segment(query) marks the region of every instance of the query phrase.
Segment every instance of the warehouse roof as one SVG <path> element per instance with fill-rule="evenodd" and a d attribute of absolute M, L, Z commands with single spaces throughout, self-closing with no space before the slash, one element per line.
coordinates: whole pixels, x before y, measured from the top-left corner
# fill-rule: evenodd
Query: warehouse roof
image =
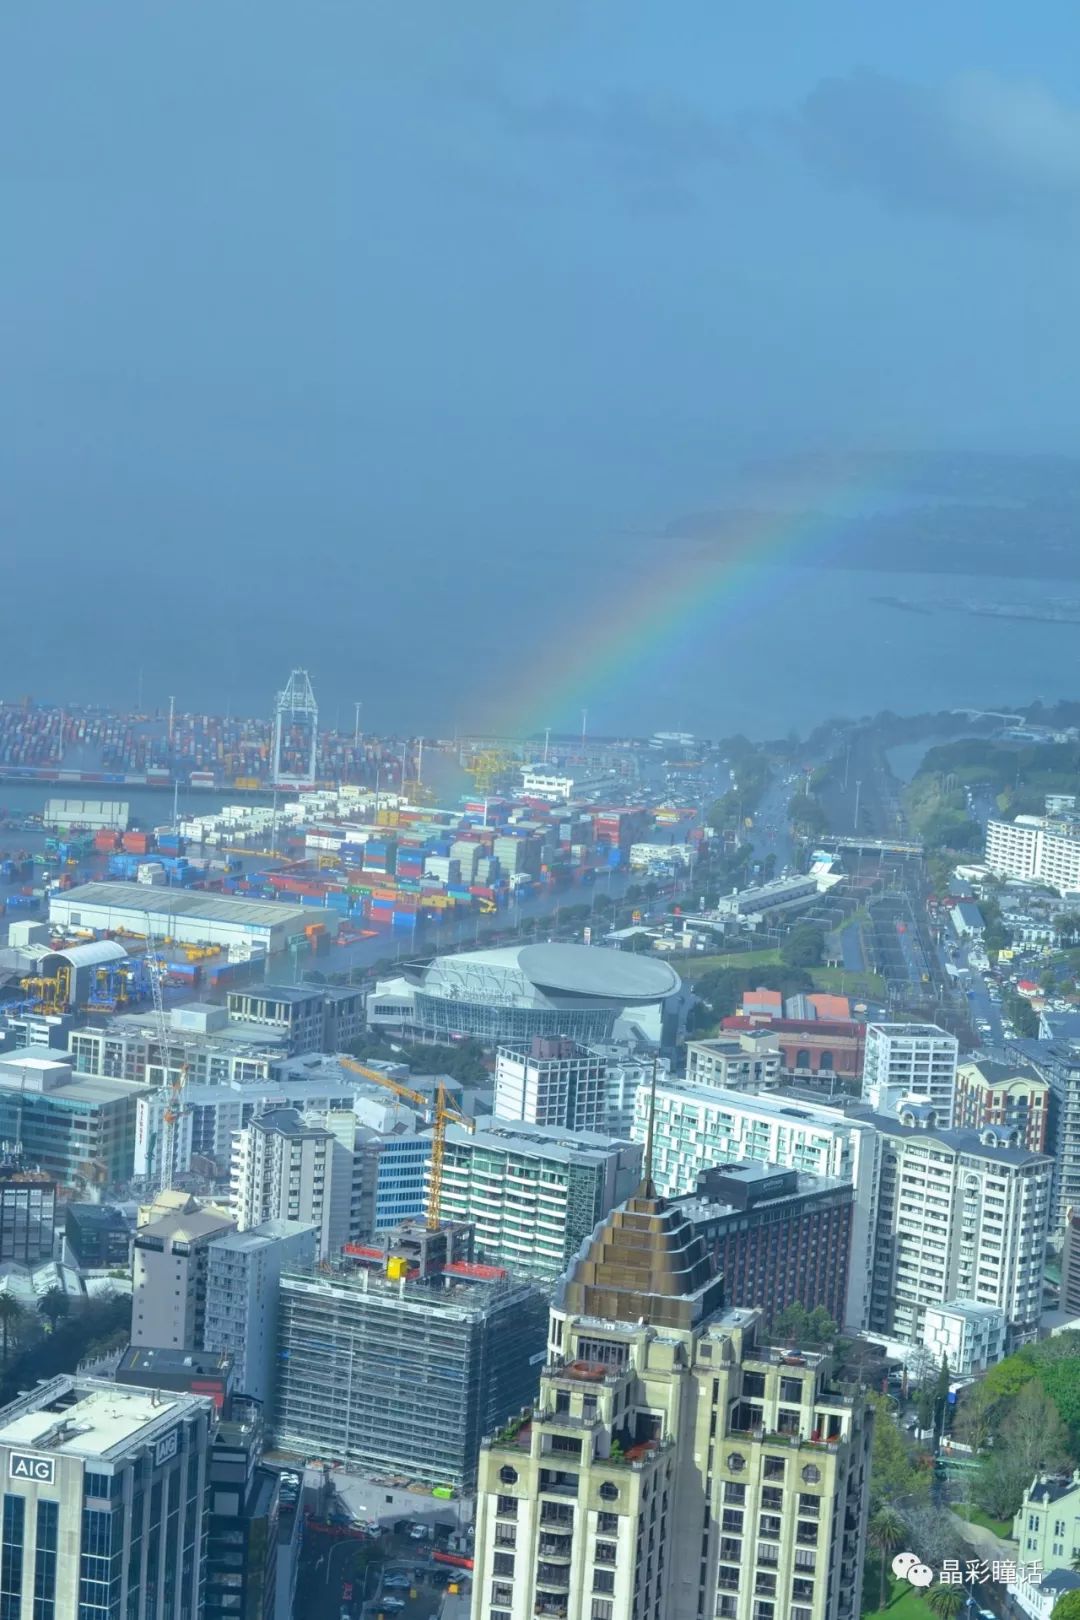
<path fill-rule="evenodd" d="M 291 922 L 299 926 L 316 921 L 327 923 L 337 915 L 324 909 L 293 906 L 280 902 L 255 901 L 192 890 L 135 883 L 101 882 L 82 885 L 51 897 L 50 906 L 62 904 L 66 907 L 92 906 L 145 913 L 160 917 L 196 917 L 212 922 L 258 927 L 286 925 Z"/>
<path fill-rule="evenodd" d="M 93 966 L 126 959 L 127 953 L 123 946 L 114 941 L 102 940 L 49 951 L 48 954 L 61 958 L 76 968 Z"/>

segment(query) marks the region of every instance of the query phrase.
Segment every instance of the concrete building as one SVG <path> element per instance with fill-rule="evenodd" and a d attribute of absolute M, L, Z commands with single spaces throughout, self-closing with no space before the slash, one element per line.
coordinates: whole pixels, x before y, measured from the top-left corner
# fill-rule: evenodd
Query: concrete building
<path fill-rule="evenodd" d="M 561 1274 L 582 1241 L 609 1212 L 631 1194 L 640 1179 L 642 1148 L 593 1133 L 546 1129 L 521 1122 L 511 1126 L 493 1121 L 489 1128 L 470 1131 L 452 1124 L 447 1128 L 441 1201 L 445 1219 L 475 1225 L 477 1256 L 483 1260 L 506 1268 L 514 1275 L 552 1281 Z"/>
<path fill-rule="evenodd" d="M 960 1064 L 957 1070 L 952 1121 L 954 1128 L 979 1130 L 988 1125 L 999 1127 L 1018 1145 L 1036 1153 L 1047 1151 L 1050 1090 L 1048 1082 L 1033 1070 L 980 1057 Z"/>
<path fill-rule="evenodd" d="M 204 1539 L 209 1450 L 214 1420 L 212 1402 L 202 1397 L 136 1389 L 66 1374 L 39 1385 L 0 1411 L 0 1466 L 4 1478 L 2 1589 L 6 1614 L 43 1620 L 100 1619 L 121 1614 L 127 1620 L 194 1620 L 201 1615 L 206 1576 Z"/>
<path fill-rule="evenodd" d="M 343 1139 L 347 1122 L 355 1130 L 355 1118 L 330 1114 L 321 1116 L 326 1123 L 315 1123 L 313 1116 L 302 1116 L 294 1109 L 271 1109 L 253 1119 L 234 1139 L 230 1200 L 238 1231 L 246 1231 L 273 1219 L 314 1225 L 318 1231 L 318 1250 L 320 1259 L 336 1258 L 351 1232 L 354 1159 L 352 1146 Z"/>
<path fill-rule="evenodd" d="M 314 1269 L 318 1253 L 318 1229 L 313 1225 L 298 1221 L 272 1220 L 244 1231 L 225 1232 L 211 1239 L 208 1245 L 202 1347 L 232 1356 L 236 1393 L 259 1402 L 268 1410 L 274 1389 L 277 1360 L 277 1325 L 281 1271 Z"/>
<path fill-rule="evenodd" d="M 1049 1086 L 1046 1151 L 1052 1155 L 1054 1163 L 1050 1228 L 1052 1233 L 1064 1233 L 1069 1208 L 1080 1208 L 1080 1039 L 1061 1039 L 1046 1041 L 1015 1039 L 1008 1043 L 1008 1056 L 1031 1065 Z"/>
<path fill-rule="evenodd" d="M 249 1620 L 276 1620 L 280 1473 L 262 1465 L 264 1433 L 263 1420 L 258 1408 L 237 1401 L 230 1416 L 216 1426 L 209 1464 L 204 1620 L 234 1620 L 238 1614 Z"/>
<path fill-rule="evenodd" d="M 399 1281 L 380 1271 L 323 1270 L 313 1275 L 283 1274 L 281 1283 L 280 1372 L 274 1427 L 277 1446 L 301 1454 L 339 1458 L 358 1471 L 465 1489 L 474 1481 L 481 1437 L 534 1399 L 537 1362 L 543 1353 L 546 1313 L 544 1295 L 534 1286 L 504 1278 L 475 1281 L 475 1266 L 451 1261 L 449 1269 L 434 1269 L 410 1282 L 407 1264 Z"/>
<path fill-rule="evenodd" d="M 843 1325 L 860 1330 L 868 1325 L 881 1147 L 880 1136 L 871 1119 L 849 1118 L 843 1110 L 793 1102 L 782 1095 L 763 1096 L 668 1080 L 657 1084 L 653 1134 L 653 1179 L 661 1194 L 671 1197 L 696 1192 L 699 1176 L 714 1165 L 735 1160 L 753 1160 L 849 1182 L 854 1191 L 849 1282 Z M 633 1133 L 635 1141 L 646 1142 L 649 1114 L 647 1093 L 640 1091 Z"/>
<path fill-rule="evenodd" d="M 1073 820 L 1058 820 L 1047 817 L 1023 815 L 1011 822 L 995 819 L 987 821 L 985 856 L 986 865 L 998 876 L 1046 884 L 1062 893 L 1080 890 L 1080 823 Z"/>
<path fill-rule="evenodd" d="M 677 1201 L 676 1207 L 704 1240 L 715 1270 L 723 1277 L 725 1299 L 735 1305 L 758 1309 L 767 1327 L 788 1307 L 823 1308 L 839 1324 L 845 1316 L 849 1281 L 853 1192 L 850 1182 L 752 1161 L 715 1165 L 702 1174 L 695 1194 Z"/>
<path fill-rule="evenodd" d="M 292 939 L 305 940 L 304 928 L 316 924 L 335 934 L 339 923 L 335 913 L 325 908 L 304 908 L 280 902 L 254 901 L 197 890 L 120 882 L 91 882 L 66 891 L 52 890 L 49 899 L 49 921 L 64 930 L 122 931 L 146 936 L 148 918 L 155 939 L 170 938 L 181 944 L 218 944 L 273 954 L 286 951 Z"/>
<path fill-rule="evenodd" d="M 946 1360 L 952 1377 L 966 1379 L 975 1378 L 1006 1355 L 1007 1325 L 1004 1311 L 997 1306 L 958 1300 L 939 1305 L 927 1305 L 924 1315 L 922 1342 L 940 1364 Z"/>
<path fill-rule="evenodd" d="M 674 1002 L 682 985 L 670 964 L 631 953 L 573 944 L 538 944 L 436 957 L 417 972 L 411 1013 L 418 1033 L 437 1042 L 471 1035 L 497 1046 L 530 1042 L 535 1036 L 572 1039 L 586 1045 L 611 1041 L 616 1019 L 631 1009 L 648 1009 Z"/>
<path fill-rule="evenodd" d="M 1037 1335 L 1042 1304 L 1042 1276 L 1048 1230 L 1052 1160 L 1006 1144 L 993 1126 L 981 1132 L 936 1129 L 930 1104 L 906 1106 L 900 1119 L 873 1115 L 883 1143 L 870 1324 L 874 1331 L 910 1344 L 925 1344 L 925 1308 L 959 1300 L 998 1307 L 1006 1315 L 1009 1351 Z"/>
<path fill-rule="evenodd" d="M 1074 1317 L 1080 1317 L 1080 1209 L 1076 1210 L 1070 1207 L 1066 1213 L 1061 1266 L 1061 1288 L 1060 1301 L 1061 1309 Z"/>
<path fill-rule="evenodd" d="M 551 1312 L 547 1355 L 534 1414 L 485 1442 L 479 1473 L 474 1561 L 474 1620 L 527 1620 L 547 1615 L 573 1620 L 771 1620 L 854 1620 L 859 1612 L 873 1419 L 865 1398 L 833 1392 L 828 1360 L 809 1351 L 788 1355 L 758 1342 L 760 1320 L 756 1312 L 722 1308 L 723 1280 L 713 1274 L 703 1241 L 681 1214 L 645 1186 L 586 1243 L 561 1285 Z"/>
<path fill-rule="evenodd" d="M 0 1141 L 21 1143 L 24 1156 L 62 1186 L 73 1187 L 129 1180 L 132 1174 L 137 1096 L 142 1088 L 131 1082 L 74 1075 L 66 1054 L 42 1048 L 0 1056 Z"/>
<path fill-rule="evenodd" d="M 120 1357 L 115 1376 L 117 1383 L 149 1390 L 162 1390 L 207 1396 L 219 1414 L 230 1410 L 233 1392 L 233 1371 L 231 1357 L 214 1352 L 155 1347 L 131 1347 Z"/>
<path fill-rule="evenodd" d="M 289 1055 L 293 1056 L 308 1052 L 340 1052 L 346 1050 L 366 1029 L 366 997 L 362 991 L 346 989 L 261 985 L 228 992 L 226 1003 L 228 1014 L 245 1031 L 259 1030 L 284 1039 Z"/>
<path fill-rule="evenodd" d="M 276 1063 L 288 1054 L 285 1039 L 279 1032 L 267 1030 L 264 1038 L 253 1039 L 249 1028 L 239 1028 L 222 1006 L 198 1003 L 169 1009 L 169 1062 L 172 1069 L 184 1065 L 188 1084 L 266 1081 Z M 135 1080 L 150 1085 L 165 1083 L 165 1065 L 156 1013 L 119 1016 L 69 1030 L 66 1043 L 73 1068 L 80 1074 Z"/>
<path fill-rule="evenodd" d="M 728 1089 L 758 1092 L 773 1090 L 780 1082 L 782 1061 L 780 1043 L 771 1031 L 755 1029 L 739 1031 L 722 1037 L 686 1042 L 686 1079 L 688 1084 L 704 1084 Z"/>
<path fill-rule="evenodd" d="M 848 1018 L 823 1017 L 799 1018 L 776 1014 L 762 1015 L 745 1014 L 724 1019 L 721 1026 L 725 1034 L 745 1031 L 748 1023 L 774 1036 L 780 1046 L 782 1075 L 786 1080 L 820 1082 L 853 1081 L 861 1082 L 865 1058 L 865 1026 Z"/>
<path fill-rule="evenodd" d="M 543 1126 L 595 1131 L 604 1129 L 607 1120 L 606 1061 L 597 1053 L 568 1039 L 534 1037 L 526 1049 L 501 1046 L 497 1051 L 494 1113 L 499 1119 Z"/>
<path fill-rule="evenodd" d="M 190 1199 L 188 1210 L 159 1218 L 138 1228 L 133 1238 L 133 1299 L 131 1345 L 186 1350 L 202 1348 L 203 1340 L 209 1245 L 212 1239 L 232 1229 L 232 1220 L 202 1208 L 195 1199 Z"/>
<path fill-rule="evenodd" d="M 1021 1561 L 1026 1564 L 1036 1564 L 1044 1571 L 1070 1569 L 1074 1559 L 1080 1556 L 1080 1470 L 1067 1477 L 1054 1477 L 1040 1474 L 1025 1491 L 1021 1505 L 1014 1518 L 1013 1536 L 1018 1544 Z"/>
<path fill-rule="evenodd" d="M 937 1025 L 909 1023 L 871 1023 L 866 1027 L 862 1096 L 878 1112 L 891 1114 L 903 1098 L 912 1097 L 924 1098 L 935 1106 L 943 1123 L 951 1120 L 959 1049 L 957 1039 Z"/>

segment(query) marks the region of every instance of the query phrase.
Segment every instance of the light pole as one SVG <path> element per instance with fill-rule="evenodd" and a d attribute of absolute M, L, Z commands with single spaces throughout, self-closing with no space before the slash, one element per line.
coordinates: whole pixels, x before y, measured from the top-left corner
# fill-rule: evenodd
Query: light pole
<path fill-rule="evenodd" d="M 859 823 L 859 813 L 861 786 L 861 780 L 856 780 L 856 788 L 853 829 L 856 834 L 858 833 Z"/>

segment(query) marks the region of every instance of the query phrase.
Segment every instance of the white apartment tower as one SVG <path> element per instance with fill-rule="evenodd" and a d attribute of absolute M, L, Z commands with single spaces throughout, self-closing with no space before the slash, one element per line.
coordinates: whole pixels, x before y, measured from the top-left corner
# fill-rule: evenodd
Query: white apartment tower
<path fill-rule="evenodd" d="M 930 1102 L 935 1108 L 938 1124 L 943 1128 L 951 1124 L 958 1054 L 958 1040 L 937 1025 L 909 1023 L 872 1023 L 867 1025 L 864 1058 L 862 1096 L 878 1113 L 894 1115 L 899 1102 L 911 1096 Z"/>
<path fill-rule="evenodd" d="M 605 1129 L 607 1112 L 605 1057 L 571 1040 L 536 1037 L 526 1050 L 500 1046 L 497 1053 L 494 1113 L 498 1118 L 543 1126 L 595 1131 Z"/>
<path fill-rule="evenodd" d="M 990 819 L 987 824 L 985 859 L 991 870 L 1003 877 L 1046 883 L 1063 893 L 1080 889 L 1080 822 L 1036 816 L 1019 816 L 1012 822 Z"/>
<path fill-rule="evenodd" d="M 881 1143 L 875 1120 L 847 1117 L 842 1110 L 788 1100 L 781 1095 L 766 1096 L 665 1079 L 657 1083 L 653 1116 L 653 1179 L 660 1193 L 673 1197 L 694 1192 L 701 1172 L 716 1164 L 734 1160 L 755 1160 L 850 1182 L 854 1191 L 851 1238 L 851 1256 L 844 1325 L 859 1331 L 868 1325 Z M 650 1104 L 648 1090 L 639 1089 L 632 1137 L 643 1144 L 648 1138 Z"/>
<path fill-rule="evenodd" d="M 828 1359 L 812 1353 L 782 1352 L 758 1343 L 759 1313 L 722 1308 L 722 1283 L 689 1223 L 646 1184 L 587 1241 L 561 1284 L 550 1315 L 548 1350 L 535 1411 L 484 1444 L 478 1473 L 473 1620 L 856 1620 L 861 1589 L 872 1420 L 865 1398 L 832 1391 Z"/>
<path fill-rule="evenodd" d="M 325 1126 L 309 1122 L 294 1109 L 278 1108 L 260 1114 L 234 1136 L 231 1172 L 231 1205 L 239 1232 L 276 1220 L 312 1224 L 318 1229 L 318 1250 L 320 1259 L 336 1258 L 350 1234 L 355 1156 L 341 1136 Z"/>
<path fill-rule="evenodd" d="M 927 1342 L 927 1309 L 962 1302 L 997 1308 L 1004 1312 L 1008 1351 L 1036 1336 L 1042 1305 L 1042 1279 L 1048 1228 L 1053 1161 L 1049 1157 L 1009 1145 L 1006 1129 L 988 1125 L 982 1131 L 934 1129 L 930 1104 L 905 1107 L 899 1120 L 877 1119 L 883 1146 L 870 1324 L 872 1330 L 914 1345 Z"/>
<path fill-rule="evenodd" d="M 201 1349 L 229 1353 L 233 1360 L 235 1393 L 258 1401 L 269 1411 L 275 1383 L 280 1276 L 283 1270 L 300 1271 L 314 1269 L 318 1248 L 318 1229 L 313 1225 L 297 1221 L 272 1220 L 247 1230 L 224 1234 L 210 1241 L 208 1257 L 204 1332 Z"/>
<path fill-rule="evenodd" d="M 203 1208 L 192 1197 L 186 1209 L 160 1217 L 138 1228 L 133 1239 L 132 1281 L 133 1293 L 131 1344 L 138 1347 L 191 1350 L 203 1347 L 206 1281 L 210 1244 L 234 1228 L 234 1221 L 220 1212 Z"/>

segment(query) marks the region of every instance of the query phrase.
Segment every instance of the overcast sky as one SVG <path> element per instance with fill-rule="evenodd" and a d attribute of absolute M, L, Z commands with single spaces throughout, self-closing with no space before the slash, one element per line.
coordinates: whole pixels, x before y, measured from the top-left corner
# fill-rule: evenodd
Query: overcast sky
<path fill-rule="evenodd" d="M 0 16 L 0 520 L 24 567 L 50 548 L 85 582 L 105 557 L 164 551 L 202 565 L 229 562 L 235 549 L 334 570 L 345 546 L 389 545 L 398 570 L 439 547 L 457 553 L 636 525 L 716 504 L 727 467 L 747 456 L 823 447 L 1074 449 L 1077 412 L 1077 220 L 1080 201 L 1080 17 L 1072 0 L 1026 10 L 1004 0 L 891 4 L 838 0 L 211 0 L 11 0 Z"/>

